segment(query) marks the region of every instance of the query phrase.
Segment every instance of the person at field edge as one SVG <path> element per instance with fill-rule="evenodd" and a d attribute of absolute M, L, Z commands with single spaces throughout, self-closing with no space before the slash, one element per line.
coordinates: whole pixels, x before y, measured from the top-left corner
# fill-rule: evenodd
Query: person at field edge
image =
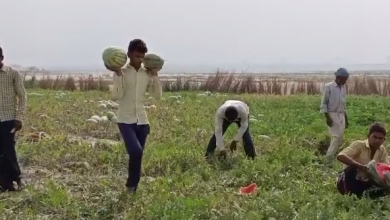
<path fill-rule="evenodd" d="M 344 68 L 339 68 L 335 73 L 335 81 L 325 84 L 324 89 L 323 95 L 320 108 L 320 112 L 324 114 L 331 138 L 331 142 L 326 153 L 326 165 L 330 167 L 332 166 L 334 159 L 339 147 L 342 143 L 345 130 L 348 126 L 348 119 L 346 111 L 346 98 L 347 94 L 345 85 L 349 77 L 349 72 Z"/>
<path fill-rule="evenodd" d="M 228 128 L 232 123 L 236 123 L 239 127 L 238 131 L 230 145 L 230 150 L 234 152 L 237 148 L 237 142 L 242 139 L 245 152 L 248 157 L 254 159 L 256 156 L 255 148 L 250 134 L 249 127 L 249 108 L 247 104 L 241 101 L 235 100 L 227 100 L 224 104 L 220 106 L 216 113 L 215 118 L 215 130 L 213 135 L 209 142 L 206 152 L 206 158 L 208 158 L 213 154 L 216 148 L 220 156 L 226 157 L 226 153 L 223 140 L 223 136 Z"/>
<path fill-rule="evenodd" d="M 366 140 L 352 142 L 350 146 L 342 150 L 337 156 L 338 161 L 344 164 L 344 170 L 340 174 L 337 180 L 337 187 L 340 193 L 343 194 L 355 195 L 360 198 L 363 196 L 363 193 L 371 188 L 375 187 L 375 184 L 369 178 L 369 173 L 367 165 L 371 160 L 382 163 L 389 164 L 388 154 L 385 146 L 383 146 L 387 131 L 384 126 L 378 123 L 375 123 L 370 126 Z M 386 195 L 384 191 L 380 190 L 377 190 L 368 194 L 372 198 L 378 197 Z"/>
<path fill-rule="evenodd" d="M 112 93 L 113 98 L 117 100 L 119 105 L 117 119 L 118 126 L 126 147 L 127 152 L 129 156 L 128 171 L 128 178 L 126 184 L 127 189 L 131 193 L 136 193 L 141 175 L 141 168 L 143 152 L 147 137 L 150 132 L 149 122 L 147 116 L 143 103 L 145 99 L 145 93 L 147 92 L 158 100 L 162 95 L 162 88 L 159 80 L 158 73 L 159 69 L 147 70 L 142 64 L 143 60 L 148 49 L 144 41 L 140 39 L 135 39 L 129 42 L 127 54 L 130 60 L 130 64 L 121 69 L 113 69 L 112 67 L 106 66 L 107 69 L 115 72 L 114 77 L 114 83 Z"/>
<path fill-rule="evenodd" d="M 25 111 L 27 98 L 23 78 L 19 72 L 10 67 L 3 64 L 4 57 L 2 48 L 0 46 L 0 94 L 1 92 L 0 101 L 0 192 L 11 191 L 15 191 L 14 182 L 18 184 L 19 190 L 22 186 L 21 177 L 20 178 L 21 173 L 17 158 L 15 147 L 15 133 L 22 129 L 22 121 Z"/>

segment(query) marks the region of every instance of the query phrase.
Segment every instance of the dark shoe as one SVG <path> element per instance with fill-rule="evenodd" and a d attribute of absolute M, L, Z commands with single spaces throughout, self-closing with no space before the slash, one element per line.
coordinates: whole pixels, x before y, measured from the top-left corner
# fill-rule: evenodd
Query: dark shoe
<path fill-rule="evenodd" d="M 8 186 L 0 186 L 0 192 L 7 192 L 16 191 L 16 188 L 14 186 L 10 185 Z"/>
<path fill-rule="evenodd" d="M 18 187 L 18 191 L 19 190 L 23 189 L 25 185 L 23 183 L 20 178 L 16 181 Z"/>
<path fill-rule="evenodd" d="M 225 159 L 227 158 L 227 151 L 225 150 L 221 150 L 223 151 L 219 151 L 218 154 L 218 158 Z"/>
<path fill-rule="evenodd" d="M 127 192 L 131 194 L 135 194 L 136 192 L 136 188 L 134 187 L 127 187 Z"/>

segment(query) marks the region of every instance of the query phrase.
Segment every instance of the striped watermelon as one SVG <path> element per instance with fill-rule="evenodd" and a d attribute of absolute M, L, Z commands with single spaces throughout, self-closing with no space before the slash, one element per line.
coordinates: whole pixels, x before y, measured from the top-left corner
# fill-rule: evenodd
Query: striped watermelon
<path fill-rule="evenodd" d="M 127 54 L 124 50 L 117 47 L 109 47 L 103 51 L 102 57 L 104 62 L 106 66 L 116 69 L 119 69 L 123 67 L 127 62 Z"/>
<path fill-rule="evenodd" d="M 145 67 L 145 68 L 150 69 L 161 69 L 163 66 L 165 61 L 159 56 L 155 54 L 146 54 L 143 62 Z"/>

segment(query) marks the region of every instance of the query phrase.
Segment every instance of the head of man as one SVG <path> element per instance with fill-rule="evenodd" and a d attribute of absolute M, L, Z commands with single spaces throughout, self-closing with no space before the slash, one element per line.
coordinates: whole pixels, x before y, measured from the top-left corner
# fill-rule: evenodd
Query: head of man
<path fill-rule="evenodd" d="M 132 65 L 134 67 L 139 68 L 141 65 L 145 56 L 145 55 L 148 51 L 148 49 L 144 41 L 140 39 L 135 39 L 131 41 L 130 41 L 127 54 L 130 60 L 130 65 Z"/>
<path fill-rule="evenodd" d="M 375 123 L 370 126 L 368 134 L 368 142 L 370 147 L 374 149 L 379 149 L 380 146 L 384 143 L 386 136 L 387 131 L 385 127 L 382 125 L 378 123 Z"/>
<path fill-rule="evenodd" d="M 236 108 L 237 107 L 232 106 L 230 106 L 226 108 L 225 113 L 225 118 L 229 121 L 233 121 L 237 119 L 238 117 L 238 112 Z"/>
<path fill-rule="evenodd" d="M 338 85 L 345 85 L 349 77 L 349 72 L 344 68 L 339 68 L 335 73 L 336 78 L 335 80 Z"/>

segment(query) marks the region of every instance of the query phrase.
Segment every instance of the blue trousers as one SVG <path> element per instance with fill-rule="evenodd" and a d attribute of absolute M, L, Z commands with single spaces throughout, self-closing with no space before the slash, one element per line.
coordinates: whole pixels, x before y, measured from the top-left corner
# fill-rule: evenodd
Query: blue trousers
<path fill-rule="evenodd" d="M 132 187 L 136 191 L 140 180 L 141 172 L 141 168 L 143 152 L 147 137 L 150 131 L 150 127 L 148 124 L 142 125 L 137 125 L 136 123 L 132 124 L 118 123 L 118 126 L 125 144 L 127 152 L 129 156 L 128 169 L 128 178 L 126 184 L 127 187 Z"/>

